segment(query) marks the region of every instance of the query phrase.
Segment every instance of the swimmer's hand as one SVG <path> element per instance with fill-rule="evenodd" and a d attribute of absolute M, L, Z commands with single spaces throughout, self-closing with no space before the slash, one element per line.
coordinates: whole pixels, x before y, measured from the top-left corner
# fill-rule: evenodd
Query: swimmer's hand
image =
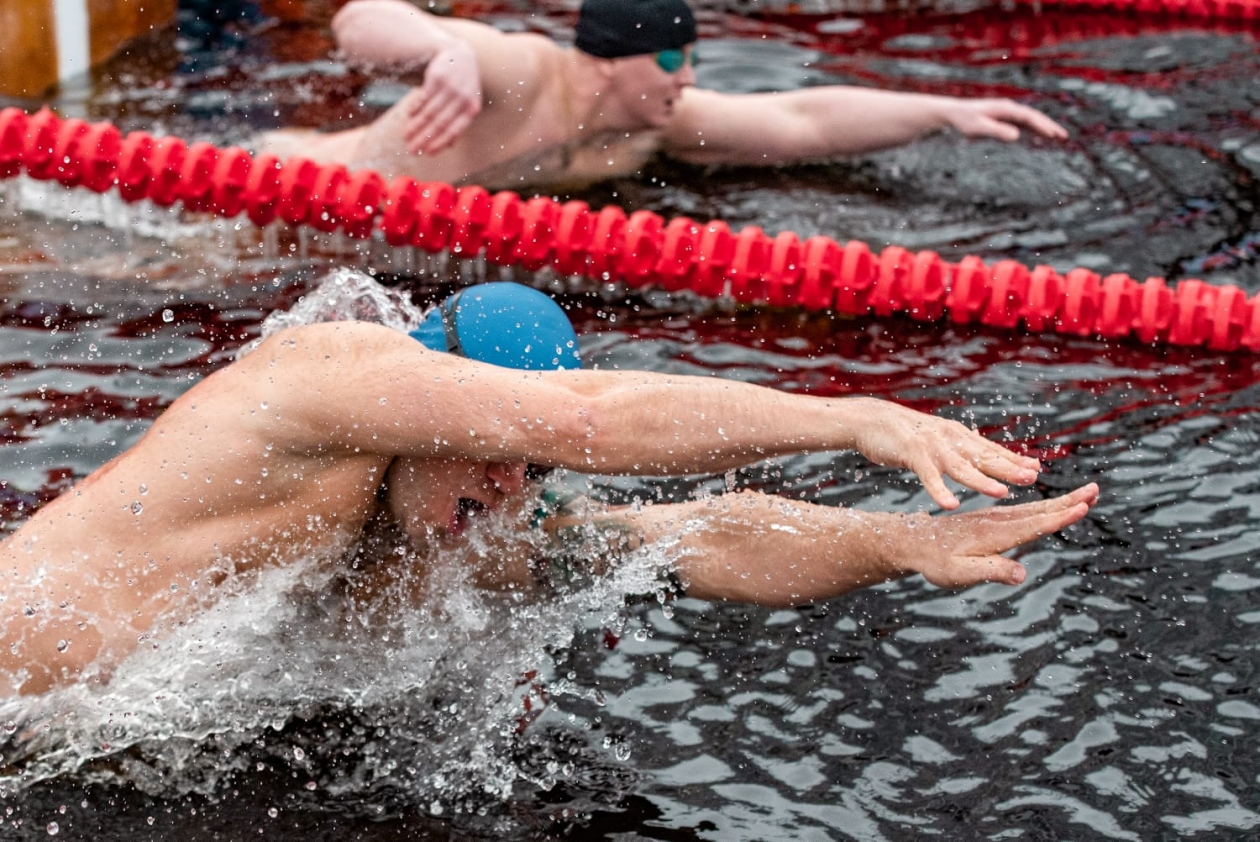
<path fill-rule="evenodd" d="M 945 475 L 971 489 L 995 498 L 1005 498 L 1008 492 L 1006 484 L 1029 485 L 1036 480 L 1041 468 L 1039 460 L 1017 454 L 1002 446 L 986 439 L 973 430 L 958 422 L 926 414 L 886 401 L 873 400 L 861 408 L 862 428 L 855 437 L 853 446 L 870 461 L 881 465 L 912 470 L 938 505 L 951 511 L 961 504 L 944 482 Z"/>
<path fill-rule="evenodd" d="M 404 144 L 412 154 L 438 154 L 451 146 L 480 112 L 483 104 L 480 72 L 476 55 L 471 46 L 461 41 L 453 41 L 434 54 L 425 69 L 423 83 L 409 92 L 404 99 L 407 118 L 404 128 Z"/>
<path fill-rule="evenodd" d="M 1001 554 L 1020 545 L 1064 528 L 1082 519 L 1098 499 L 1099 487 L 1091 483 L 1058 498 L 1010 506 L 996 506 L 973 512 L 935 517 L 919 514 L 903 519 L 904 528 L 892 539 L 898 574 L 920 573 L 931 584 L 945 588 L 964 588 L 985 582 L 1019 585 L 1025 580 L 1026 571 L 1020 563 Z"/>
<path fill-rule="evenodd" d="M 1051 140 L 1065 140 L 1068 136 L 1067 130 L 1042 112 L 1009 99 L 953 99 L 945 113 L 945 118 L 949 126 L 966 137 L 973 138 L 989 137 L 1009 142 L 1019 140 L 1021 126 Z"/>

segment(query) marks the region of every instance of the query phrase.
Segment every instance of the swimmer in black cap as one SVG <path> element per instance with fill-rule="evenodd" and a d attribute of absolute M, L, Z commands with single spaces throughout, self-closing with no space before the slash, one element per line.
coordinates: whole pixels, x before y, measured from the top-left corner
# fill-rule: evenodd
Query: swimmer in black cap
<path fill-rule="evenodd" d="M 1055 140 L 1066 138 L 1066 130 L 1041 112 L 1007 99 L 965 99 L 846 86 L 821 86 L 776 93 L 728 94 L 694 88 L 696 24 L 684 0 L 585 0 L 581 6 L 572 50 L 534 33 L 506 33 L 475 21 L 431 15 L 402 0 L 352 0 L 337 13 L 332 24 L 340 51 L 350 62 L 394 68 L 414 75 L 416 85 L 391 110 L 369 126 L 330 134 L 287 130 L 264 135 L 259 144 L 261 150 L 373 168 L 388 176 L 404 174 L 423 180 L 479 184 L 493 189 L 580 183 L 636 173 L 656 153 L 699 164 L 776 165 L 858 154 L 907 143 L 928 132 L 949 128 L 967 136 L 1016 140 L 1023 129 Z"/>
<path fill-rule="evenodd" d="M 563 538 L 581 533 L 582 514 L 538 512 L 537 467 L 626 476 L 719 473 L 775 455 L 854 448 L 878 463 L 913 469 L 936 502 L 950 510 L 960 504 L 943 479 L 1000 499 L 1010 483 L 1033 484 L 1040 466 L 957 423 L 870 398 L 823 399 L 712 377 L 582 369 L 562 310 L 538 293 L 507 285 L 468 289 L 413 335 L 369 322 L 329 322 L 282 329 L 175 400 L 136 444 L 41 509 L 0 544 L 0 696 L 35 693 L 79 681 L 108 681 L 112 668 L 139 646 L 213 602 L 222 584 L 314 556 L 336 562 L 358 557 L 368 527 L 384 523 L 399 542 L 366 567 L 362 600 L 399 591 L 402 569 L 423 572 L 433 553 L 464 545 L 481 512 L 498 509 L 503 528 L 544 529 Z M 778 499 L 752 491 L 674 504 L 647 505 L 600 511 L 601 525 L 616 524 L 629 543 L 668 541 L 678 554 L 677 575 L 689 596 L 794 606 L 917 572 L 938 586 L 963 587 L 986 581 L 1019 584 L 1023 567 L 1000 553 L 1082 519 L 1098 495 L 1092 484 L 1058 498 L 940 517 L 860 511 Z M 471 572 L 483 587 L 535 588 L 537 559 L 505 540 Z"/>

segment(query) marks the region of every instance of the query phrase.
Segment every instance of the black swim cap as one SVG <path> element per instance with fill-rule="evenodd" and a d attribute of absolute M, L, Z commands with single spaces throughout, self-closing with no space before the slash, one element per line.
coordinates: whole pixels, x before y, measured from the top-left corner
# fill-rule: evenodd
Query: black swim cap
<path fill-rule="evenodd" d="M 580 50 L 598 58 L 616 58 L 648 54 L 670 49 L 679 49 L 698 40 L 695 19 L 689 6 L 682 0 L 584 0 L 580 8 L 576 31 L 575 46 Z"/>

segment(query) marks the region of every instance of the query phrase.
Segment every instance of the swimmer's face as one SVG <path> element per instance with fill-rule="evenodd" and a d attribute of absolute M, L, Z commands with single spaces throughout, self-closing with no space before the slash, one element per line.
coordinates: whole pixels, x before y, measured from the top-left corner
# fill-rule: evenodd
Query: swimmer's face
<path fill-rule="evenodd" d="M 645 127 L 662 128 L 672 119 L 677 102 L 684 89 L 695 84 L 695 75 L 692 65 L 692 52 L 695 45 L 687 45 L 682 51 L 684 61 L 680 67 L 671 73 L 664 69 L 655 55 L 639 55 L 613 60 L 612 89 L 628 113 Z"/>
<path fill-rule="evenodd" d="M 525 493 L 531 483 L 526 463 L 500 463 L 412 458 L 397 458 L 387 472 L 387 505 L 391 514 L 413 542 L 424 543 L 435 538 L 459 536 L 477 516 L 500 508 L 504 503 Z"/>

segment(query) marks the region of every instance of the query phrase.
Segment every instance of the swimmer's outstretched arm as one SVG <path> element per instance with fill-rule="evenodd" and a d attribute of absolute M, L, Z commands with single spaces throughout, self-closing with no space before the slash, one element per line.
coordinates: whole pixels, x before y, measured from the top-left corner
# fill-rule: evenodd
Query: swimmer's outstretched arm
<path fill-rule="evenodd" d="M 280 418 L 288 447 L 378 454 L 544 464 L 590 473 L 642 475 L 672 475 L 723 471 L 774 456 L 853 448 L 875 463 L 914 471 L 937 503 L 948 510 L 960 505 L 943 478 L 996 498 L 1006 497 L 1008 483 L 1028 485 L 1037 479 L 1040 463 L 988 440 L 964 425 L 874 398 L 817 398 L 719 378 L 626 371 L 518 372 L 426 350 L 407 335 L 379 325 L 343 322 L 312 325 L 278 333 L 236 365 L 240 378 L 271 395 L 269 418 Z M 259 432 L 275 437 L 275 428 Z"/>
<path fill-rule="evenodd" d="M 621 371 L 557 373 L 550 378 L 564 382 L 581 395 L 573 407 L 590 426 L 578 440 L 598 442 L 583 449 L 584 465 L 558 464 L 587 472 L 645 474 L 676 474 L 721 471 L 777 455 L 832 450 L 855 450 L 876 464 L 913 470 L 937 503 L 947 509 L 957 508 L 959 501 L 943 480 L 948 476 L 966 487 L 998 499 L 1007 496 L 1007 483 L 1026 485 L 1034 482 L 1041 468 L 1037 459 L 1016 454 L 956 421 L 925 414 L 885 400 L 861 397 L 829 399 L 793 394 L 744 383 L 719 379 Z"/>
<path fill-rule="evenodd" d="M 1058 498 L 938 517 L 869 512 L 798 502 L 754 492 L 741 492 L 690 502 L 611 510 L 606 516 L 639 534 L 646 541 L 674 539 L 682 544 L 677 572 L 689 596 L 784 607 L 828 599 L 864 587 L 917 573 L 938 587 L 963 588 L 988 581 L 1018 586 L 1027 575 L 1023 565 L 1001 553 L 1066 527 L 1084 517 L 1099 495 L 1097 485 L 1089 484 Z"/>
<path fill-rule="evenodd" d="M 967 137 L 989 137 L 1011 142 L 1019 138 L 1022 128 L 1056 141 L 1067 138 L 1067 130 L 1040 111 L 1008 99 L 969 99 L 847 86 L 825 86 L 775 93 L 729 94 L 689 87 L 676 105 L 676 112 L 663 137 L 663 150 L 672 156 L 698 164 L 738 164 L 765 165 L 788 164 L 870 152 L 906 144 L 927 133 L 950 128 Z"/>

